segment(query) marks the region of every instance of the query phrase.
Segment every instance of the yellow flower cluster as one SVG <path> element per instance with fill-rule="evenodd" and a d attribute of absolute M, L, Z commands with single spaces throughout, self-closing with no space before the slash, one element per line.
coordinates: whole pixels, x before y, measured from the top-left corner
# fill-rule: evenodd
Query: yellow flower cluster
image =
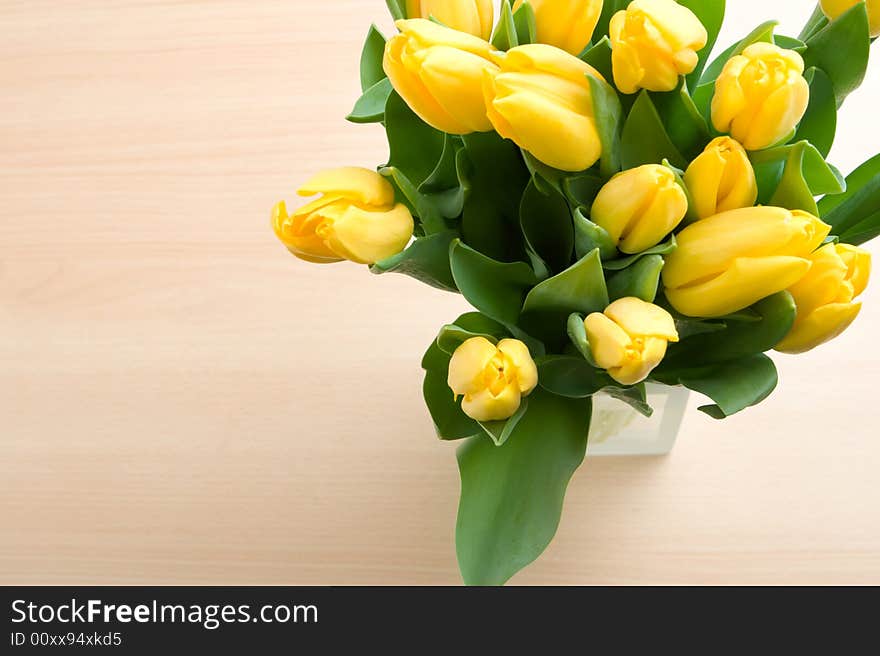
<path fill-rule="evenodd" d="M 810 213 L 757 205 L 759 187 L 748 153 L 786 142 L 807 111 L 810 95 L 800 54 L 763 41 L 748 46 L 729 59 L 716 79 L 710 121 L 719 134 L 682 174 L 661 162 L 623 171 L 604 183 L 590 209 L 590 220 L 605 231 L 621 254 L 641 254 L 676 232 L 677 248 L 666 257 L 662 275 L 665 298 L 680 315 L 712 319 L 738 312 L 775 293 L 788 289 L 799 308 L 794 328 L 777 349 L 794 354 L 809 350 L 839 335 L 857 317 L 870 272 L 870 255 L 859 247 L 825 242 L 831 228 Z M 397 21 L 399 33 L 387 42 L 382 65 L 395 91 L 425 123 L 453 136 L 494 130 L 548 166 L 571 173 L 590 169 L 603 155 L 603 143 L 592 92 L 611 83 L 577 56 L 589 45 L 603 7 L 603 0 L 527 0 L 535 12 L 538 42 L 501 52 L 489 43 L 493 24 L 492 0 L 406 0 L 407 19 Z M 322 197 L 289 214 L 283 201 L 274 208 L 273 223 L 278 238 L 298 257 L 315 262 L 351 261 L 370 264 L 400 253 L 413 237 L 413 218 L 388 181 L 372 170 L 349 168 L 321 173 L 299 190 L 300 195 Z M 620 93 L 673 91 L 696 67 L 709 35 L 695 14 L 673 0 L 635 0 L 611 17 L 609 28 L 613 84 Z M 451 359 L 448 382 L 468 416 L 483 422 L 511 417 L 537 383 L 537 369 L 525 343 L 508 339 L 495 344 L 481 337 L 464 342 Z M 674 320 L 667 310 L 635 298 L 623 298 L 583 322 L 595 363 L 623 386 L 643 381 L 665 356 L 668 343 L 679 341 Z M 857 0 L 820 0 L 824 12 L 834 19 Z M 880 34 L 880 0 L 867 0 L 872 35 Z"/>

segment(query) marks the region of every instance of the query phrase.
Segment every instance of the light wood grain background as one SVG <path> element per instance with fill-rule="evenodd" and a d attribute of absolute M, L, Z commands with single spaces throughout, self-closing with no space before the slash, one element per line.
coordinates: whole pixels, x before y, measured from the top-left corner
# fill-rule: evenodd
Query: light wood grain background
<path fill-rule="evenodd" d="M 0 583 L 457 584 L 453 537 L 458 488 L 453 446 L 436 442 L 420 397 L 419 356 L 438 328 L 466 307 L 461 298 L 427 290 L 405 277 L 375 277 L 357 266 L 311 267 L 288 256 L 268 228 L 269 209 L 315 169 L 345 164 L 375 166 L 387 156 L 381 128 L 351 126 L 342 120 L 357 94 L 357 58 L 370 21 L 390 29 L 381 0 L 191 1 L 29 0 L 0 3 Z M 880 583 L 880 433 L 878 426 L 880 284 L 868 291 L 861 320 L 845 337 L 805 358 L 779 358 L 783 386 L 768 403 L 721 424 L 690 411 L 677 447 L 669 458 L 589 460 L 573 481 L 558 537 L 541 561 L 514 580 L 518 583 Z M 875 123 L 880 79 L 875 65 L 865 92 L 846 107 L 836 161 L 847 171 L 880 149 Z M 732 5 L 728 40 L 764 18 L 769 5 L 751 0 Z M 802 3 L 788 3 L 779 10 L 793 28 L 810 12 Z"/>

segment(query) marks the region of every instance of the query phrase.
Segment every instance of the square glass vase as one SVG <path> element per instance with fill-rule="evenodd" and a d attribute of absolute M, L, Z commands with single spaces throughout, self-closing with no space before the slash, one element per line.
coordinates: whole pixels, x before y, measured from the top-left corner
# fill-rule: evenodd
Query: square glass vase
<path fill-rule="evenodd" d="M 600 392 L 593 397 L 593 413 L 587 450 L 587 456 L 659 456 L 669 454 L 676 441 L 688 403 L 690 392 L 685 388 L 648 383 L 646 387 L 648 403 L 653 407 L 655 413 L 648 419 L 625 403 Z"/>

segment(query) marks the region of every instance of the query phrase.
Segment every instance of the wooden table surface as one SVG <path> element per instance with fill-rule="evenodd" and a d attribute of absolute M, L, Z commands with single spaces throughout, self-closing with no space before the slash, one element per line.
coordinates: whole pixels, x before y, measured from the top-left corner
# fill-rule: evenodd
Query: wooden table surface
<path fill-rule="evenodd" d="M 0 3 L 0 583 L 457 584 L 453 543 L 458 484 L 453 445 L 436 442 L 420 396 L 419 357 L 439 327 L 467 307 L 460 297 L 426 290 L 405 277 L 375 277 L 355 265 L 316 267 L 296 261 L 276 242 L 268 226 L 269 209 L 314 170 L 332 165 L 379 165 L 387 154 L 381 128 L 348 125 L 343 118 L 356 96 L 359 48 L 371 19 L 390 29 L 381 0 L 186 1 L 30 0 Z M 557 540 L 537 564 L 513 580 L 518 583 L 880 583 L 880 433 L 878 426 L 880 283 L 867 292 L 862 318 L 844 338 L 804 358 L 778 357 L 783 384 L 768 403 L 720 424 L 691 409 L 673 455 L 658 459 L 592 459 L 575 475 Z M 836 162 L 846 171 L 880 149 L 875 123 L 880 84 L 875 63 L 868 90 L 846 106 Z M 734 6 L 729 38 L 765 15 L 767 4 L 751 0 Z M 785 18 L 805 19 L 803 6 Z"/>

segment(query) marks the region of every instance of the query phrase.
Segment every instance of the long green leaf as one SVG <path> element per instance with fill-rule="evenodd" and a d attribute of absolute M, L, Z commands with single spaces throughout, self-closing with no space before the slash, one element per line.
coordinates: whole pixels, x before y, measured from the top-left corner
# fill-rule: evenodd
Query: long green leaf
<path fill-rule="evenodd" d="M 748 358 L 718 365 L 681 377 L 680 382 L 687 388 L 705 395 L 712 399 L 716 404 L 698 408 L 715 419 L 723 419 L 755 405 L 766 399 L 774 390 L 778 382 L 777 370 L 772 360 L 763 354 L 757 354 Z"/>
<path fill-rule="evenodd" d="M 687 78 L 687 85 L 695 88 L 699 82 L 702 72 L 705 67 L 716 42 L 724 20 L 726 4 L 724 0 L 677 0 L 680 4 L 690 9 L 697 17 L 707 30 L 708 38 L 707 44 L 699 53 L 699 62 L 696 68 Z"/>
<path fill-rule="evenodd" d="M 808 39 L 806 43 L 807 49 L 804 58 L 806 66 L 819 68 L 827 74 L 833 85 L 838 107 L 843 103 L 846 97 L 860 86 L 866 74 L 869 58 L 870 40 L 868 16 L 865 3 L 859 3 Z"/>
<path fill-rule="evenodd" d="M 665 159 L 678 168 L 683 169 L 687 168 L 687 161 L 672 141 L 662 120 L 648 92 L 642 91 L 636 100 L 624 125 L 621 141 L 621 157 L 623 169 L 626 170 L 646 164 L 660 164 Z"/>
<path fill-rule="evenodd" d="M 506 443 L 498 448 L 484 435 L 471 439 L 460 447 L 457 454 L 462 484 L 456 532 L 457 556 L 463 579 L 467 585 L 502 585 L 541 554 L 550 543 L 558 527 L 568 482 L 585 457 L 591 405 L 588 400 L 571 400 L 552 395 L 538 388 L 529 398 L 528 410 L 516 426 Z"/>
<path fill-rule="evenodd" d="M 374 24 L 372 25 L 365 40 L 360 61 L 360 78 L 362 91 L 365 92 L 386 77 L 383 67 L 383 62 L 386 39 Z"/>
<path fill-rule="evenodd" d="M 403 252 L 374 264 L 369 268 L 374 274 L 394 273 L 403 274 L 435 288 L 452 292 L 458 291 L 451 273 L 449 258 L 450 243 L 458 236 L 453 230 L 415 239 Z"/>
<path fill-rule="evenodd" d="M 547 267 L 548 272 L 557 273 L 566 269 L 571 263 L 574 241 L 574 231 L 571 213 L 564 196 L 552 189 L 543 194 L 532 181 L 521 198 L 520 221 L 528 252 L 534 264 L 538 263 Z"/>

